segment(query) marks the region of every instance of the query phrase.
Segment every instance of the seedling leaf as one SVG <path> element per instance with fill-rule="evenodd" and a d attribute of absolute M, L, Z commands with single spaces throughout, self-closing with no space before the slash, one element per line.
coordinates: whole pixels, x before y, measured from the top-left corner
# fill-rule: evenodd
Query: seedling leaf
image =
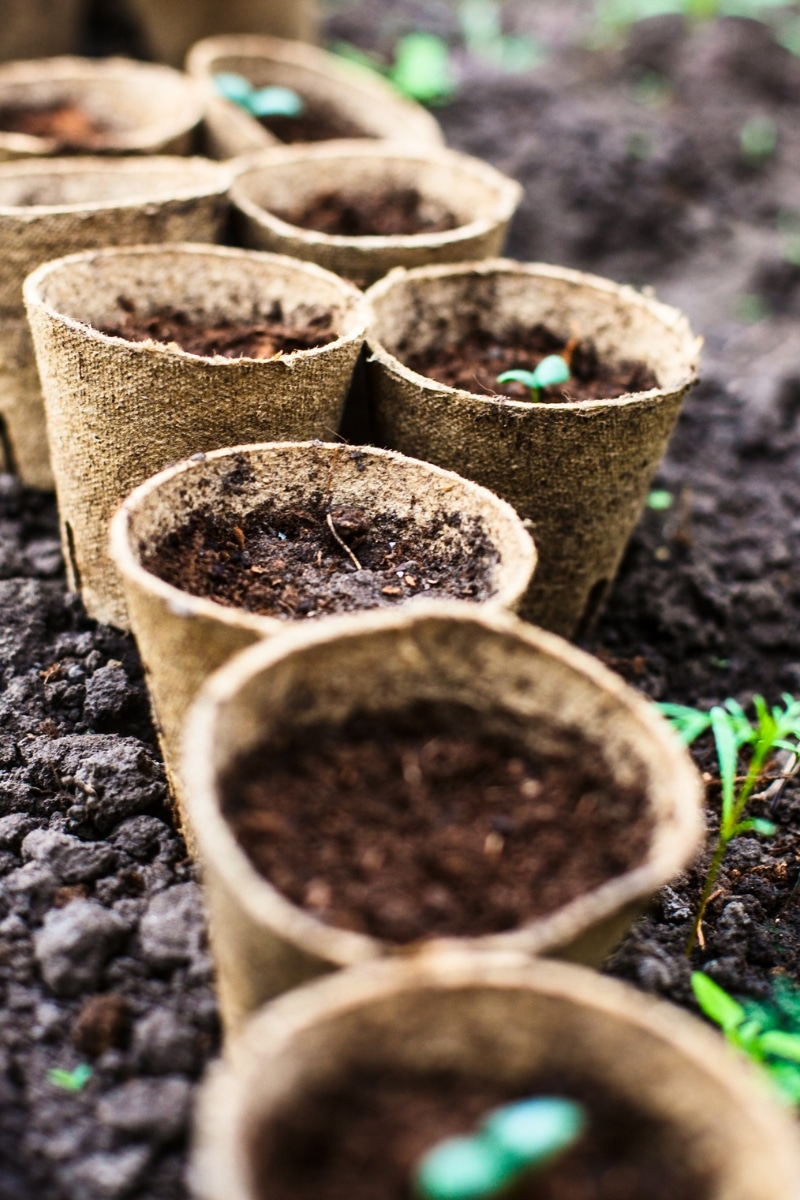
<path fill-rule="evenodd" d="M 739 836 L 749 832 L 753 832 L 765 837 L 773 836 L 777 831 L 777 826 L 773 823 L 767 820 L 758 818 L 752 818 L 739 823 L 733 829 L 732 836 Z"/>
<path fill-rule="evenodd" d="M 761 1049 L 766 1053 L 796 1064 L 800 1064 L 800 1034 L 796 1034 L 779 1030 L 773 1030 L 762 1034 L 760 1041 Z"/>
<path fill-rule="evenodd" d="M 703 1013 L 720 1026 L 726 1034 L 742 1025 L 746 1017 L 745 1008 L 726 992 L 707 975 L 696 971 L 691 974 L 691 986 L 696 999 Z"/>
<path fill-rule="evenodd" d="M 722 785 L 722 824 L 727 827 L 733 815 L 735 800 L 734 796 L 738 754 L 737 738 L 732 723 L 730 714 L 720 706 L 714 706 L 710 711 L 711 726 L 715 741 Z"/>
<path fill-rule="evenodd" d="M 395 51 L 395 62 L 389 73 L 392 82 L 403 94 L 423 103 L 435 103 L 448 99 L 455 91 L 455 82 L 450 60 L 450 48 L 442 38 L 428 32 L 416 32 L 405 35 L 398 41 Z"/>
<path fill-rule="evenodd" d="M 92 1068 L 86 1064 L 80 1064 L 71 1071 L 60 1069 L 53 1069 L 48 1072 L 48 1079 L 53 1085 L 71 1093 L 79 1093 L 92 1076 Z"/>

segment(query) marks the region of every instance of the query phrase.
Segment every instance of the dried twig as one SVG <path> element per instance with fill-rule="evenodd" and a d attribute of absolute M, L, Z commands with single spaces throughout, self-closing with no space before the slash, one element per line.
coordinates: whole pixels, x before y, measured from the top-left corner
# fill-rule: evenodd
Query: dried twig
<path fill-rule="evenodd" d="M 334 522 L 330 511 L 326 517 L 326 522 L 335 540 L 342 549 L 348 556 L 357 570 L 361 570 L 361 564 L 349 546 L 345 543 L 336 530 Z"/>

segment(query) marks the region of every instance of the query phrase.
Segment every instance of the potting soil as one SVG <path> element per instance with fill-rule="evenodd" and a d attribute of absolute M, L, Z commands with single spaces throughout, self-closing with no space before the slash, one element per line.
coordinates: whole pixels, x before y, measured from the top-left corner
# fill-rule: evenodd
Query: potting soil
<path fill-rule="evenodd" d="M 702 705 L 800 691 L 800 383 L 796 339 L 800 278 L 797 262 L 800 62 L 761 22 L 739 19 L 686 22 L 675 15 L 634 23 L 614 38 L 594 20 L 587 0 L 509 0 L 502 8 L 507 32 L 535 36 L 547 53 L 537 70 L 515 75 L 460 49 L 454 8 L 402 1 L 346 0 L 330 16 L 329 33 L 391 56 L 398 30 L 425 26 L 452 38 L 462 83 L 452 102 L 435 110 L 453 147 L 485 158 L 527 187 L 507 249 L 518 258 L 575 266 L 656 291 L 658 298 L 682 307 L 705 340 L 702 384 L 691 393 L 655 485 L 672 507 L 644 512 L 602 618 L 586 645 L 652 698 Z M 202 898 L 164 802 L 164 785 L 133 642 L 88 621 L 65 589 L 53 500 L 4 480 L 0 489 L 0 755 L 0 938 L 0 1196 L 9 1200 L 187 1200 L 184 1168 L 189 1099 L 199 1072 L 216 1050 L 215 1004 L 201 926 Z M 772 806 L 776 838 L 741 837 L 733 844 L 704 924 L 704 942 L 688 960 L 683 953 L 702 884 L 702 863 L 663 890 L 608 964 L 609 970 L 652 992 L 691 1007 L 690 970 L 699 966 L 737 995 L 765 996 L 776 973 L 797 979 L 800 944 L 800 786 L 791 779 Z M 72 1041 L 83 1009 L 110 995 L 124 998 L 124 1021 L 102 1001 L 115 1043 L 95 1057 Z M 706 738 L 695 754 L 709 776 L 709 831 L 719 801 L 713 750 Z M 69 1089 L 48 1075 L 85 1065 L 93 1075 Z"/>
<path fill-rule="evenodd" d="M 0 106 L 0 132 L 15 133 L 52 140 L 60 152 L 76 152 L 102 149 L 107 142 L 109 130 L 107 125 L 73 102 L 65 101 L 42 106 Z"/>
<path fill-rule="evenodd" d="M 480 519 L 447 512 L 427 521 L 329 504 L 313 497 L 301 508 L 274 510 L 266 504 L 242 516 L 199 510 L 190 514 L 185 524 L 164 537 L 155 547 L 140 547 L 142 566 L 161 579 L 189 593 L 228 606 L 284 620 L 310 618 L 370 608 L 390 607 L 414 597 L 484 600 L 492 594 L 492 573 L 499 556 Z"/>
<path fill-rule="evenodd" d="M 317 726 L 299 729 L 288 744 L 266 744 L 232 765 L 221 783 L 224 810 L 240 843 L 257 869 L 286 897 L 325 922 L 399 944 L 436 936 L 477 936 L 510 930 L 551 912 L 639 864 L 647 854 L 654 825 L 642 789 L 616 787 L 608 764 L 577 735 L 557 752 L 541 756 L 530 754 L 521 741 L 481 733 L 478 714 L 464 707 L 421 704 L 408 711 L 388 714 L 354 714 L 343 727 Z"/>
<path fill-rule="evenodd" d="M 329 235 L 353 237 L 370 236 L 403 236 L 442 232 L 456 228 L 458 221 L 450 211 L 428 212 L 423 198 L 415 187 L 406 187 L 382 192 L 360 194 L 331 191 L 314 197 L 301 208 L 285 211 L 275 210 L 275 215 L 293 225 Z"/>
<path fill-rule="evenodd" d="M 338 139 L 363 138 L 367 136 L 362 129 L 343 114 L 330 107 L 315 104 L 304 98 L 305 107 L 303 112 L 293 117 L 277 115 L 270 115 L 259 118 L 259 122 L 280 141 L 288 144 L 324 141 Z"/>

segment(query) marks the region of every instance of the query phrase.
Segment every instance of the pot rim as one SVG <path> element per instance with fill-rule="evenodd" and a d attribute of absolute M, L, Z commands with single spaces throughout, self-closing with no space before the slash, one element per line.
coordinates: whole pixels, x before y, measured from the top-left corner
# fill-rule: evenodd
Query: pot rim
<path fill-rule="evenodd" d="M 537 956 L 573 941 L 597 923 L 649 895 L 684 868 L 696 850 L 701 833 L 702 784 L 685 748 L 656 708 L 593 657 L 557 636 L 529 624 L 501 608 L 444 600 L 417 603 L 402 610 L 331 617 L 311 628 L 290 629 L 240 652 L 208 679 L 191 709 L 185 725 L 183 771 L 191 820 L 202 859 L 211 859 L 218 874 L 254 923 L 274 928 L 280 936 L 338 968 L 383 956 L 395 958 L 423 957 L 455 947 L 482 954 L 499 950 Z M 208 754 L 201 762 L 190 746 L 213 746 L 218 711 L 249 680 L 278 662 L 331 641 L 345 642 L 376 632 L 431 621 L 473 623 L 477 637 L 483 631 L 515 638 L 579 675 L 624 707 L 671 763 L 675 782 L 672 814 L 657 818 L 648 854 L 638 866 L 577 897 L 555 911 L 506 932 L 470 937 L 435 937 L 405 946 L 325 923 L 291 902 L 254 868 L 220 810 L 215 771 Z"/>
<path fill-rule="evenodd" d="M 475 262 L 426 266 L 410 268 L 396 267 L 365 291 L 374 311 L 378 302 L 397 285 L 408 279 L 476 275 L 525 275 L 533 279 L 552 279 L 595 290 L 599 294 L 614 295 L 646 310 L 683 339 L 689 364 L 687 371 L 676 380 L 645 391 L 630 393 L 611 399 L 551 402 L 544 404 L 504 397 L 502 403 L 503 409 L 526 414 L 540 414 L 566 412 L 592 415 L 612 407 L 626 407 L 646 401 L 654 401 L 685 392 L 698 381 L 698 361 L 703 339 L 693 335 L 687 318 L 680 311 L 638 291 L 629 285 L 618 284 L 606 278 L 570 268 L 539 262 L 521 262 L 505 258 L 496 258 Z M 419 389 L 497 409 L 497 398 L 455 388 L 413 371 L 388 350 L 373 331 L 374 324 L 367 329 L 366 344 L 369 362 L 378 362 L 385 371 Z"/>
<path fill-rule="evenodd" d="M 221 371 L 241 369 L 242 363 L 273 370 L 277 367 L 291 369 L 294 363 L 315 358 L 349 343 L 364 340 L 370 309 L 363 292 L 347 281 L 316 264 L 273 253 L 202 243 L 175 242 L 163 244 L 143 244 L 82 251 L 44 263 L 27 277 L 22 288 L 26 306 L 45 312 L 50 320 L 91 340 L 126 349 L 129 353 L 152 355 L 183 360 L 194 360 Z M 43 293 L 48 277 L 77 263 L 133 256 L 153 259 L 161 263 L 168 254 L 176 258 L 207 257 L 260 262 L 267 268 L 274 266 L 335 285 L 349 306 L 343 316 L 345 331 L 324 346 L 294 351 L 277 359 L 234 358 L 194 354 L 176 346 L 154 341 L 139 342 L 104 333 L 87 323 L 60 311 L 46 300 Z"/>
<path fill-rule="evenodd" d="M 498 225 L 511 220 L 525 192 L 518 182 L 504 175 L 489 164 L 466 154 L 446 148 L 406 147 L 379 141 L 372 143 L 359 139 L 333 139 L 323 143 L 312 143 L 258 151 L 235 160 L 235 174 L 230 193 L 231 203 L 257 224 L 271 228 L 283 238 L 290 237 L 311 246 L 344 248 L 367 253 L 395 245 L 398 250 L 429 246 L 435 248 L 458 244 L 490 232 Z M 355 159 L 404 161 L 410 163 L 439 163 L 450 166 L 457 180 L 458 172 L 476 179 L 495 191 L 496 213 L 491 217 L 482 217 L 438 233 L 354 236 L 325 234 L 285 221 L 251 198 L 241 183 L 251 177 L 268 173 L 273 166 L 309 160 L 311 168 L 320 160 L 346 161 Z"/>

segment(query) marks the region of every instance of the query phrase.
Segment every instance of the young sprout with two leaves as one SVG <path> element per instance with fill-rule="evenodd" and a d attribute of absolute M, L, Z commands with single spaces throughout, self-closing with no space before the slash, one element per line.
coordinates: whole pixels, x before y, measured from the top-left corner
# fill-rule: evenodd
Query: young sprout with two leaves
<path fill-rule="evenodd" d="M 288 117 L 297 117 L 303 113 L 305 106 L 302 97 L 292 89 L 278 86 L 271 86 L 256 88 L 244 77 L 232 72 L 222 72 L 214 75 L 214 83 L 217 90 L 224 98 L 238 105 L 257 119 L 273 116 Z"/>
<path fill-rule="evenodd" d="M 703 972 L 693 972 L 691 979 L 693 992 L 702 1011 L 710 1020 L 719 1025 L 727 1040 L 763 1068 L 785 1099 L 795 1105 L 800 1105 L 800 989 L 783 978 L 775 980 L 771 1001 L 765 1002 L 749 1000 L 737 1001 Z"/>
<path fill-rule="evenodd" d="M 744 816 L 747 806 L 775 751 L 784 750 L 796 758 L 800 752 L 800 702 L 784 693 L 782 706 L 769 707 L 759 694 L 752 698 L 757 720 L 752 723 L 736 700 L 729 699 L 705 712 L 686 706 L 668 703 L 659 705 L 660 710 L 671 722 L 685 744 L 689 745 L 708 730 L 713 733 L 721 779 L 721 818 L 718 838 L 687 945 L 687 954 L 691 953 L 698 938 L 704 916 L 730 842 L 746 832 L 770 837 L 777 831 L 774 823 L 761 818 Z M 739 777 L 739 757 L 747 749 L 750 755 L 744 775 Z"/>
<path fill-rule="evenodd" d="M 542 389 L 567 382 L 571 378 L 570 367 L 566 359 L 559 355 L 552 354 L 547 356 L 540 361 L 534 371 L 520 370 L 510 370 L 497 377 L 496 382 L 501 385 L 510 382 L 519 382 L 531 390 L 531 402 L 539 402 Z"/>
<path fill-rule="evenodd" d="M 576 1142 L 585 1129 L 587 1118 L 582 1106 L 570 1100 L 554 1097 L 535 1097 L 494 1109 L 484 1119 L 474 1135 L 448 1138 L 437 1144 L 417 1162 L 414 1174 L 415 1191 L 424 1200 L 481 1200 L 503 1194 L 523 1176 L 548 1164 Z"/>

